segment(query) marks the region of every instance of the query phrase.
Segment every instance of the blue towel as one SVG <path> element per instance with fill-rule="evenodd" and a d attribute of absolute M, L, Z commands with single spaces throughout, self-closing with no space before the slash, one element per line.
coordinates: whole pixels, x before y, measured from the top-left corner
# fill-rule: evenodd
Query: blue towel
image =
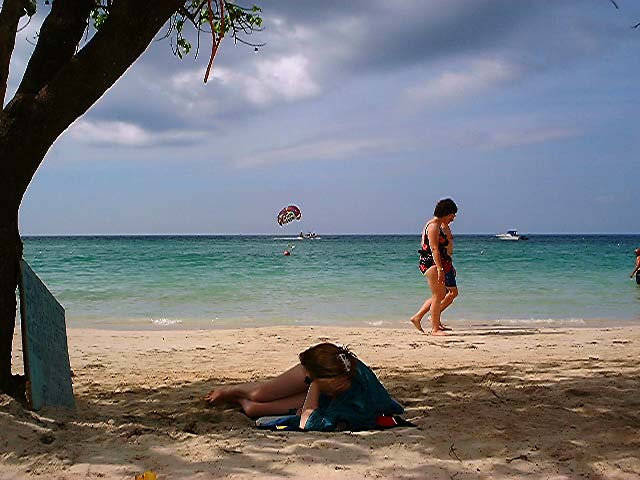
<path fill-rule="evenodd" d="M 335 398 L 322 394 L 320 396 L 319 407 L 310 415 L 305 426 L 305 430 L 322 431 L 330 431 L 338 429 L 343 429 L 352 431 L 373 429 L 378 428 L 376 418 L 381 415 L 392 415 L 404 413 L 404 408 L 392 398 L 370 368 L 358 359 L 357 364 L 357 372 L 349 389 Z"/>

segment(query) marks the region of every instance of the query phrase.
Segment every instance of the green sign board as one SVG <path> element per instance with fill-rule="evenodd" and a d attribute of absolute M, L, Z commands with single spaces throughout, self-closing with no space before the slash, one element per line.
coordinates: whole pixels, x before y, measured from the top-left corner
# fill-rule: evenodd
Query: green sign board
<path fill-rule="evenodd" d="M 20 301 L 21 323 L 25 371 L 29 385 L 28 390 L 30 407 L 36 411 L 46 405 L 75 407 L 67 342 L 64 309 L 25 261 L 21 259 L 20 266 L 21 275 L 20 282 Z"/>

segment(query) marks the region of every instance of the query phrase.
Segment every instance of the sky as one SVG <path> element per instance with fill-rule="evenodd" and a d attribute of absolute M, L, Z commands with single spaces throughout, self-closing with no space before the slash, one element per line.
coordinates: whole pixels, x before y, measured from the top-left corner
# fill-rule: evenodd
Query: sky
<path fill-rule="evenodd" d="M 322 234 L 419 233 L 439 198 L 452 197 L 460 207 L 453 227 L 454 233 L 498 233 L 510 228 L 529 233 L 640 233 L 638 154 L 640 150 L 640 28 L 630 28 L 640 21 L 640 2 L 633 0 L 600 0 L 539 0 L 532 2 L 505 0 L 323 0 L 255 0 L 263 9 L 264 30 L 243 39 L 265 45 L 256 49 L 224 38 L 207 85 L 203 83 L 211 40 L 203 36 L 200 54 L 180 60 L 172 54 L 170 40 L 158 39 L 110 90 L 54 143 L 23 198 L 19 218 L 22 235 L 129 234 L 295 234 L 303 230 Z M 11 65 L 8 100 L 16 89 L 33 47 L 33 38 L 48 7 L 41 5 L 39 14 L 19 35 Z M 279 210 L 290 203 L 302 209 L 302 220 L 280 228 L 275 221 Z"/>

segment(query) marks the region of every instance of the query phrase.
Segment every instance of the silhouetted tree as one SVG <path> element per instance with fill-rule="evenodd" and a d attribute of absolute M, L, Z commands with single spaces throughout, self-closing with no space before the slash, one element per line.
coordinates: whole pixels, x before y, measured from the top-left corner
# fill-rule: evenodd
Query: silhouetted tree
<path fill-rule="evenodd" d="M 65 130 L 91 107 L 125 72 L 140 56 L 165 24 L 175 54 L 181 57 L 191 49 L 191 44 L 182 33 L 190 31 L 197 35 L 206 31 L 213 39 L 212 60 L 221 38 L 227 33 L 244 43 L 240 36 L 259 28 L 261 24 L 259 7 L 245 8 L 220 0 L 44 0 L 49 11 L 40 29 L 35 47 L 14 97 L 4 106 L 0 115 L 0 391 L 15 394 L 20 379 L 11 376 L 11 350 L 16 318 L 16 293 L 19 263 L 23 248 L 18 229 L 18 211 L 25 191 L 48 150 Z M 36 0 L 3 0 L 0 12 L 0 101 L 4 105 L 10 64 L 21 19 L 36 14 Z"/>

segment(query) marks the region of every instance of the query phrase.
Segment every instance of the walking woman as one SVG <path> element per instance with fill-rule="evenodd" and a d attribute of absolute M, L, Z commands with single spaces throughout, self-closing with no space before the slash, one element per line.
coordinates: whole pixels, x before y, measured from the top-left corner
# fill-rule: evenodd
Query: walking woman
<path fill-rule="evenodd" d="M 426 223 L 422 233 L 422 247 L 419 251 L 420 255 L 419 268 L 426 279 L 432 294 L 410 320 L 419 331 L 424 332 L 421 322 L 426 313 L 431 311 L 431 335 L 445 335 L 446 328 L 441 322 L 441 312 L 450 305 L 457 295 L 456 275 L 451 256 L 453 249 L 453 238 L 449 224 L 455 219 L 458 209 L 453 199 L 448 198 L 439 201 L 435 208 L 433 217 Z"/>
<path fill-rule="evenodd" d="M 636 248 L 635 250 L 636 258 L 635 263 L 635 267 L 630 276 L 631 279 L 635 274 L 637 284 L 640 285 L 640 248 Z"/>

